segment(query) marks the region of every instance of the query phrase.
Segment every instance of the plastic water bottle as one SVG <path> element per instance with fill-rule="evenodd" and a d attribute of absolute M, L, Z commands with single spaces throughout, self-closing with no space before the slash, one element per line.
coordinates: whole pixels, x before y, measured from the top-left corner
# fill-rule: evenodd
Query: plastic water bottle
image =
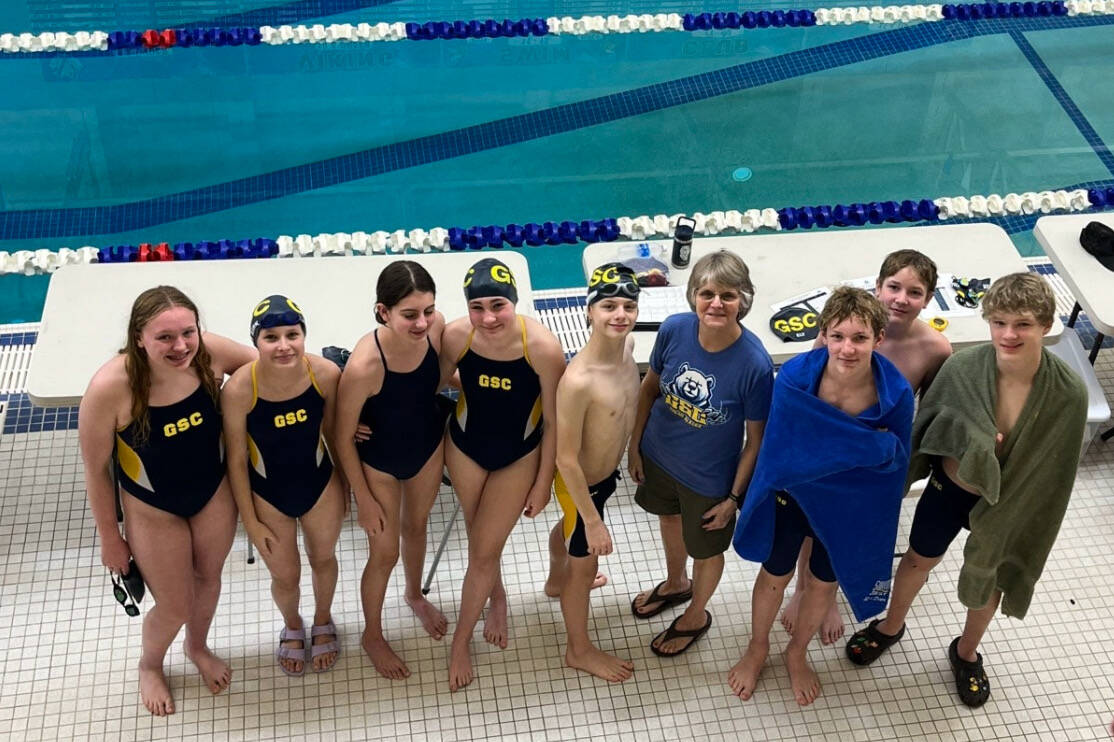
<path fill-rule="evenodd" d="M 674 268 L 683 269 L 688 267 L 691 257 L 691 247 L 695 224 L 695 220 L 688 217 L 679 217 L 676 224 L 671 257 L 671 263 Z"/>

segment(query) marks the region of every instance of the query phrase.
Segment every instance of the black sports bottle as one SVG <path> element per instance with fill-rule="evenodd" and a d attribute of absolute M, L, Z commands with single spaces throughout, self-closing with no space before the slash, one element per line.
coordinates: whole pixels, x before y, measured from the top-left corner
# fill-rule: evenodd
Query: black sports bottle
<path fill-rule="evenodd" d="M 689 266 L 691 255 L 691 245 L 696 222 L 691 218 L 682 216 L 678 218 L 675 230 L 671 258 L 673 268 L 683 269 Z"/>

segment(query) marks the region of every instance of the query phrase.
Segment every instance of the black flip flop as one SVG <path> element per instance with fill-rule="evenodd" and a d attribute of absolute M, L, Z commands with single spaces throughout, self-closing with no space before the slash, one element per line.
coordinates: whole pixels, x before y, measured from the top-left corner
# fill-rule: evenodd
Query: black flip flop
<path fill-rule="evenodd" d="M 966 706 L 974 708 L 981 707 L 990 697 L 990 684 L 989 679 L 983 667 L 983 659 L 981 654 L 976 653 L 977 658 L 975 662 L 966 661 L 959 658 L 957 650 L 958 643 L 960 638 L 956 637 L 949 646 L 948 657 L 954 674 L 956 689 L 961 700 Z"/>
<path fill-rule="evenodd" d="M 651 651 L 660 657 L 675 657 L 685 652 L 710 629 L 712 622 L 712 615 L 705 610 L 706 622 L 702 627 L 692 630 L 681 630 L 675 627 L 681 616 L 674 620 L 666 630 L 655 636 L 650 645 Z M 664 652 L 654 645 L 659 642 L 663 644 L 675 638 L 690 638 L 691 640 L 680 649 L 674 652 Z"/>
<path fill-rule="evenodd" d="M 896 635 L 887 635 L 876 629 L 881 619 L 875 619 L 866 627 L 854 633 L 848 641 L 845 648 L 848 659 L 853 663 L 860 666 L 870 665 L 882 656 L 888 648 L 895 644 L 903 637 L 906 630 L 905 624 Z"/>
<path fill-rule="evenodd" d="M 659 591 L 666 585 L 664 580 L 653 589 L 643 605 L 643 609 L 648 604 L 658 603 L 657 606 L 648 611 L 639 611 L 636 601 L 637 597 L 631 602 L 631 611 L 635 618 L 642 619 L 648 619 L 656 616 L 671 607 L 692 600 L 692 591 L 691 587 L 687 590 L 679 593 L 663 594 Z"/>

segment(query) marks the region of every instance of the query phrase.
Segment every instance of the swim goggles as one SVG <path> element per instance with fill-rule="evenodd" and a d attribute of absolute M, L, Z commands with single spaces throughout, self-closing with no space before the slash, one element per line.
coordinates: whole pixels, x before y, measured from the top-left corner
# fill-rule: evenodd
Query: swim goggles
<path fill-rule="evenodd" d="M 125 580 L 119 578 L 114 574 L 110 573 L 113 586 L 112 590 L 114 599 L 123 606 L 126 614 L 130 617 L 137 617 L 140 613 L 136 600 L 127 588 L 127 584 Z"/>
<path fill-rule="evenodd" d="M 592 288 L 589 303 L 595 300 L 606 298 L 610 298 L 621 295 L 633 299 L 637 299 L 640 293 L 640 289 L 637 283 L 634 279 L 628 279 L 618 282 L 600 283 L 596 286 Z"/>
<path fill-rule="evenodd" d="M 985 294 L 991 283 L 989 278 L 983 279 L 960 277 L 954 277 L 952 281 L 952 287 L 955 292 L 955 301 L 963 307 L 976 308 Z"/>
<path fill-rule="evenodd" d="M 260 329 L 290 325 L 296 325 L 304 323 L 304 318 L 302 314 L 291 310 L 284 310 L 280 312 L 269 312 L 254 323 L 256 327 Z"/>
<path fill-rule="evenodd" d="M 287 297 L 275 294 L 268 297 L 261 301 L 255 308 L 250 326 L 250 334 L 254 343 L 260 331 L 265 328 L 292 325 L 299 325 L 305 333 L 305 318 L 299 307 Z"/>

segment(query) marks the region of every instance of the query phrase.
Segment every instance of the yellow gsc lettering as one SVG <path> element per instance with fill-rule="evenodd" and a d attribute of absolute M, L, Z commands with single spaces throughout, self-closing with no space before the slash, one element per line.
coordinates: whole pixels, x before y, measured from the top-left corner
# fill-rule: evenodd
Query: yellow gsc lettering
<path fill-rule="evenodd" d="M 286 426 L 286 420 L 284 415 L 281 414 L 274 417 L 274 426 L 277 428 L 281 428 Z"/>
<path fill-rule="evenodd" d="M 510 391 L 512 387 L 512 382 L 510 378 L 494 376 L 490 376 L 486 374 L 480 374 L 478 381 L 479 385 L 484 388 L 498 389 Z"/>
<path fill-rule="evenodd" d="M 787 320 L 776 320 L 774 324 L 776 329 L 783 332 L 800 332 L 806 329 L 815 327 L 817 323 L 817 315 L 814 313 L 807 313 L 801 317 L 791 317 Z"/>
<path fill-rule="evenodd" d="M 619 275 L 615 267 L 610 267 L 605 270 L 597 268 L 594 271 L 590 281 L 590 285 L 594 285 L 600 282 L 609 283 L 618 283 Z"/>
<path fill-rule="evenodd" d="M 164 426 L 163 431 L 165 437 L 171 437 L 181 432 L 185 432 L 191 427 L 199 426 L 203 421 L 203 415 L 199 412 L 194 412 L 187 417 L 180 418 L 176 422 L 168 423 Z"/>
<path fill-rule="evenodd" d="M 303 408 L 296 411 L 295 415 L 298 422 L 306 422 L 308 419 L 307 411 Z"/>
<path fill-rule="evenodd" d="M 490 274 L 492 279 L 500 283 L 515 285 L 515 282 L 513 276 L 505 266 L 497 265 L 493 265 L 490 270 Z"/>

